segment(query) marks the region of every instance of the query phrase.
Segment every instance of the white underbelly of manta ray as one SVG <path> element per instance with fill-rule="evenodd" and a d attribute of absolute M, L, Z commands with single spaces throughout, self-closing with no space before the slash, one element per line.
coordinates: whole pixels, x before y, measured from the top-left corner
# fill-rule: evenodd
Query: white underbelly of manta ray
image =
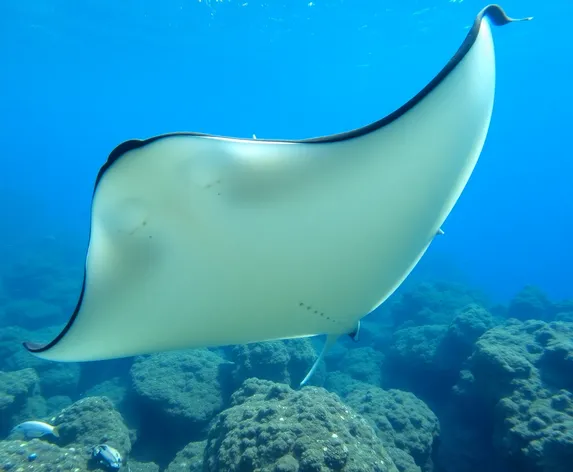
<path fill-rule="evenodd" d="M 394 113 L 363 128 L 337 135 L 299 141 L 247 140 L 187 133 L 176 133 L 122 143 L 111 154 L 98 175 L 93 196 L 91 230 L 83 288 L 77 307 L 65 329 L 47 345 L 25 343 L 26 348 L 41 358 L 62 361 L 84 361 L 114 358 L 183 348 L 215 346 L 327 334 L 326 347 L 303 383 L 307 381 L 327 349 L 341 334 L 357 335 L 360 320 L 392 294 L 421 258 L 461 194 L 481 153 L 492 113 L 495 85 L 495 60 L 490 24 L 503 25 L 512 21 L 498 6 L 488 6 L 478 14 L 468 36 L 447 65 L 421 92 Z"/>

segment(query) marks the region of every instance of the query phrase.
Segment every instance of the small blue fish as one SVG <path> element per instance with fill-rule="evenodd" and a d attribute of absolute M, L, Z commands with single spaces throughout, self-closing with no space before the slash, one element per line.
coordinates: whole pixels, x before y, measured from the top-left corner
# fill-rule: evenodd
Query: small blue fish
<path fill-rule="evenodd" d="M 26 421 L 14 427 L 11 431 L 11 433 L 19 433 L 23 434 L 26 439 L 38 438 L 42 437 L 46 435 L 52 435 L 55 437 L 59 437 L 58 428 L 47 423 L 39 421 Z"/>

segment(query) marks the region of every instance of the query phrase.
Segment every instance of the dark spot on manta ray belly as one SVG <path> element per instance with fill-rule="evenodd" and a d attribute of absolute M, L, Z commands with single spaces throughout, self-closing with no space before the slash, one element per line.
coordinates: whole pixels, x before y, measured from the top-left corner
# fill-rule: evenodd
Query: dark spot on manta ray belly
<path fill-rule="evenodd" d="M 304 308 L 308 311 L 310 311 L 315 314 L 336 324 L 336 320 L 335 320 L 328 316 L 323 312 L 319 311 L 318 309 L 314 309 L 311 305 L 306 304 L 303 302 L 299 302 L 299 307 Z"/>
<path fill-rule="evenodd" d="M 205 188 L 208 189 L 217 185 L 219 185 L 221 184 L 221 180 L 216 180 L 216 181 L 205 185 Z"/>
<path fill-rule="evenodd" d="M 214 187 L 219 186 L 221 185 L 221 181 L 220 179 L 213 182 L 209 183 L 205 185 L 204 186 L 205 189 L 210 189 Z M 217 193 L 217 196 L 221 196 L 221 192 L 219 190 Z"/>

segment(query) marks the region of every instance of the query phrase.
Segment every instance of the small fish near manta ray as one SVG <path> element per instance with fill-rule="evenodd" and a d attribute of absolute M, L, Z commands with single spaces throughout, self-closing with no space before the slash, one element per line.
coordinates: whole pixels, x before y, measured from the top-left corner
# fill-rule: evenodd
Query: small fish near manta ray
<path fill-rule="evenodd" d="M 479 13 L 461 46 L 435 78 L 413 98 L 390 115 L 364 127 L 336 135 L 293 141 L 233 138 L 193 133 L 175 133 L 125 142 L 114 149 L 97 175 L 92 204 L 90 237 L 82 289 L 76 309 L 62 332 L 49 344 L 24 343 L 25 347 L 39 358 L 67 362 L 101 360 L 170 350 L 249 343 L 327 334 L 326 346 L 301 385 L 307 382 L 329 347 L 342 335 L 357 337 L 361 319 L 384 302 L 400 285 L 422 257 L 462 193 L 483 148 L 492 114 L 495 88 L 495 58 L 491 26 L 532 19 L 512 19 L 497 5 L 489 5 Z"/>

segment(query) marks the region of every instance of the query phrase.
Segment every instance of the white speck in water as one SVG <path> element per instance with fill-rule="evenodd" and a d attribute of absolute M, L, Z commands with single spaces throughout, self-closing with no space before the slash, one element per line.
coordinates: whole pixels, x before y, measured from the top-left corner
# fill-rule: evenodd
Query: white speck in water
<path fill-rule="evenodd" d="M 331 437 L 334 438 L 338 438 L 338 435 L 335 433 L 333 433 Z"/>
<path fill-rule="evenodd" d="M 323 447 L 323 451 L 326 452 L 327 451 L 327 447 Z"/>
<path fill-rule="evenodd" d="M 285 418 L 281 417 L 280 416 L 279 421 L 284 421 L 284 419 Z"/>

